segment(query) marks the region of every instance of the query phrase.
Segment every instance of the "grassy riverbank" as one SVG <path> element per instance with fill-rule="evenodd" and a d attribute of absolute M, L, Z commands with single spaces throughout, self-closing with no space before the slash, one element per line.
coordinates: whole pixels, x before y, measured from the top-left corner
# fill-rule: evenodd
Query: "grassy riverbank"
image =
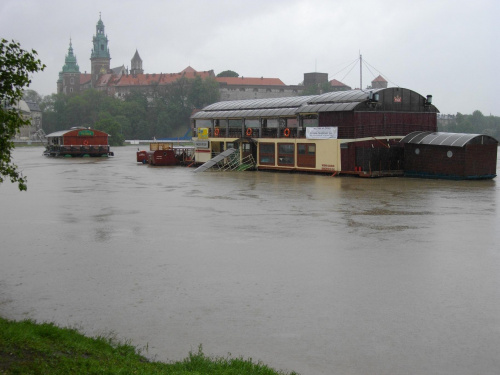
<path fill-rule="evenodd" d="M 240 375 L 252 374 L 267 375 L 285 375 L 284 372 L 276 371 L 261 363 L 255 363 L 250 359 L 234 358 L 208 357 L 203 354 L 201 345 L 196 353 L 189 353 L 188 357 L 182 361 L 170 363 L 153 362 L 140 355 L 139 351 L 131 345 L 124 343 L 118 343 L 111 339 L 103 337 L 91 338 L 86 337 L 73 329 L 61 328 L 49 323 L 43 323 L 39 324 L 29 320 L 15 322 L 0 318 L 0 374 L 164 374 L 187 375 L 201 374 Z"/>

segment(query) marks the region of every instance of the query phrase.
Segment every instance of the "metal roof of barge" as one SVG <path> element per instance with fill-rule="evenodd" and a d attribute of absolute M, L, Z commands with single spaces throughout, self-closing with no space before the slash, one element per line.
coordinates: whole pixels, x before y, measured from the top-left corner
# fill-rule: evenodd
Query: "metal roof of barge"
<path fill-rule="evenodd" d="M 307 102 L 311 104 L 316 103 L 354 103 L 358 104 L 367 100 L 370 93 L 375 93 L 385 89 L 374 89 L 362 90 L 356 89 L 354 90 L 340 91 L 334 92 L 330 92 L 323 94 L 314 96 Z"/>
<path fill-rule="evenodd" d="M 354 109 L 360 102 L 349 102 L 347 103 L 329 103 L 311 104 L 307 104 L 300 107 L 294 113 L 314 113 L 323 112 L 344 111 L 348 111 Z"/>
<path fill-rule="evenodd" d="M 62 130 L 64 131 L 59 131 L 51 133 L 45 136 L 48 137 L 59 137 L 63 136 L 67 133 L 73 130 Z"/>
<path fill-rule="evenodd" d="M 239 118 L 266 117 L 289 116 L 295 116 L 296 108 L 292 107 L 293 108 L 285 108 L 263 109 L 254 109 L 222 111 L 204 112 L 199 112 L 192 116 L 192 118 L 212 119 L 213 118 Z"/>
<path fill-rule="evenodd" d="M 300 96 L 296 97 L 275 98 L 263 99 L 238 100 L 230 101 L 224 101 L 215 103 L 203 108 L 202 111 L 214 111 L 245 110 L 256 109 L 289 108 L 293 107 L 296 108 L 316 96 Z"/>
<path fill-rule="evenodd" d="M 451 133 L 441 132 L 427 132 L 417 131 L 409 134 L 399 141 L 403 143 L 446 146 L 453 147 L 463 147 L 467 144 L 493 144 L 498 142 L 495 138 L 482 134 Z"/>
<path fill-rule="evenodd" d="M 54 132 L 47 135 L 45 136 L 48 137 L 61 137 L 67 134 L 68 133 L 76 131 L 89 130 L 95 132 L 107 134 L 109 136 L 107 133 L 102 131 L 91 128 L 81 127 L 75 127 L 68 130 L 63 130 Z"/>
<path fill-rule="evenodd" d="M 193 119 L 235 118 L 267 117 L 288 116 L 294 116 L 300 113 L 313 113 L 335 111 L 348 111 L 352 110 L 360 103 L 369 99 L 370 92 L 374 93 L 383 89 L 360 90 L 354 90 L 335 92 L 331 92 L 320 95 L 290 97 L 280 98 L 258 99 L 227 101 L 218 102 L 207 106 L 192 116 Z"/>

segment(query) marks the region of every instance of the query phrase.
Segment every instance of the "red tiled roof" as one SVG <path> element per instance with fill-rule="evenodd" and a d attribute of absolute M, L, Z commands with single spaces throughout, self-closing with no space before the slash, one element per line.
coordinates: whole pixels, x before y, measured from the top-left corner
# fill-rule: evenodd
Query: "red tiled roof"
<path fill-rule="evenodd" d="M 89 82 L 91 79 L 91 74 L 89 73 L 81 73 L 80 76 L 80 85 L 82 85 Z"/>
<path fill-rule="evenodd" d="M 220 83 L 225 83 L 228 85 L 242 85 L 263 86 L 284 86 L 285 84 L 278 78 L 255 78 L 233 77 L 214 77 Z"/>
<path fill-rule="evenodd" d="M 330 81 L 330 85 L 332 86 L 339 87 L 348 87 L 348 86 L 341 82 L 335 79 L 334 79 Z"/>
<path fill-rule="evenodd" d="M 114 80 L 113 84 L 117 86 L 144 86 L 149 85 L 152 83 L 156 83 L 159 85 L 165 85 L 170 84 L 174 82 L 183 77 L 189 79 L 193 79 L 198 76 L 204 79 L 210 77 L 214 77 L 213 70 L 201 72 L 198 72 L 193 69 L 192 71 L 185 71 L 178 73 L 165 73 L 141 74 L 137 74 L 133 75 L 131 74 L 119 76 L 114 76 Z M 104 85 L 108 82 L 103 82 Z M 101 77 L 104 78 L 105 76 Z"/>
<path fill-rule="evenodd" d="M 380 74 L 379 76 L 375 78 L 372 82 L 387 82 Z"/>

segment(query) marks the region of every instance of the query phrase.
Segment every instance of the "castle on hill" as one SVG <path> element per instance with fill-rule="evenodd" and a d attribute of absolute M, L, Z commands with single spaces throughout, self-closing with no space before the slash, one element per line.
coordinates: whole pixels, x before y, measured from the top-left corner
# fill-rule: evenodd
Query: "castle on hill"
<path fill-rule="evenodd" d="M 57 82 L 57 93 L 69 94 L 76 93 L 92 88 L 106 93 L 111 96 L 122 98 L 134 91 L 149 92 L 153 87 L 170 85 L 181 78 L 193 79 L 199 77 L 203 79 L 211 78 L 218 81 L 221 101 L 248 99 L 260 99 L 299 96 L 311 85 L 319 85 L 329 82 L 334 91 L 350 90 L 350 87 L 334 79 L 328 81 L 328 73 L 305 73 L 303 85 L 287 85 L 278 78 L 226 77 L 216 77 L 213 70 L 197 71 L 189 66 L 177 73 L 144 73 L 143 62 L 137 49 L 131 60 L 130 70 L 122 65 L 112 69 L 110 65 L 111 57 L 105 27 L 100 15 L 92 41 L 93 45 L 90 58 L 91 64 L 91 73 L 81 73 L 74 52 L 71 39 L 63 68 L 59 74 Z M 371 82 L 373 88 L 387 87 L 387 81 L 380 76 Z"/>

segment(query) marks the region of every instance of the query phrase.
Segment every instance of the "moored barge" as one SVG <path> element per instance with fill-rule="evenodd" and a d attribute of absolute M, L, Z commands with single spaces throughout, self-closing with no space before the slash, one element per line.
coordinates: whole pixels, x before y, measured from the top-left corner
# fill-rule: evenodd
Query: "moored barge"
<path fill-rule="evenodd" d="M 159 141 L 150 143 L 150 151 L 142 150 L 137 151 L 137 163 L 148 164 L 155 166 L 164 166 L 187 165 L 192 164 L 194 160 L 193 158 L 194 154 L 194 147 L 190 146 L 183 146 L 175 145 L 174 142 L 163 142 Z"/>
<path fill-rule="evenodd" d="M 404 138 L 414 132 L 437 133 L 437 109 L 433 104 L 431 95 L 423 96 L 407 88 L 394 87 L 388 88 L 331 92 L 320 95 L 283 98 L 225 101 L 212 104 L 191 116 L 196 164 L 213 165 L 213 158 L 232 148 L 241 161 L 252 159 L 256 170 L 292 171 L 320 173 L 335 175 L 354 175 L 362 177 L 401 176 L 414 172 L 405 168 L 405 150 L 414 146 Z M 419 170 L 419 177 L 444 175 L 434 171 L 444 168 L 438 163 L 468 163 L 467 176 L 455 175 L 459 178 L 494 178 L 496 168 L 496 140 L 488 139 L 488 144 L 479 145 L 477 152 L 467 154 L 475 160 L 459 160 L 457 152 L 450 152 L 448 144 L 434 145 L 434 156 L 444 154 L 444 158 L 435 157 L 436 165 L 426 164 L 427 170 Z M 479 166 L 486 162 L 489 166 L 487 170 Z M 233 152 L 230 159 L 236 159 Z"/>
<path fill-rule="evenodd" d="M 76 127 L 69 130 L 65 130 L 52 133 L 46 136 L 47 141 L 46 148 L 43 155 L 54 157 L 105 157 L 112 156 L 115 154 L 110 151 L 110 147 L 108 143 L 108 134 L 99 130 L 88 128 Z"/>

